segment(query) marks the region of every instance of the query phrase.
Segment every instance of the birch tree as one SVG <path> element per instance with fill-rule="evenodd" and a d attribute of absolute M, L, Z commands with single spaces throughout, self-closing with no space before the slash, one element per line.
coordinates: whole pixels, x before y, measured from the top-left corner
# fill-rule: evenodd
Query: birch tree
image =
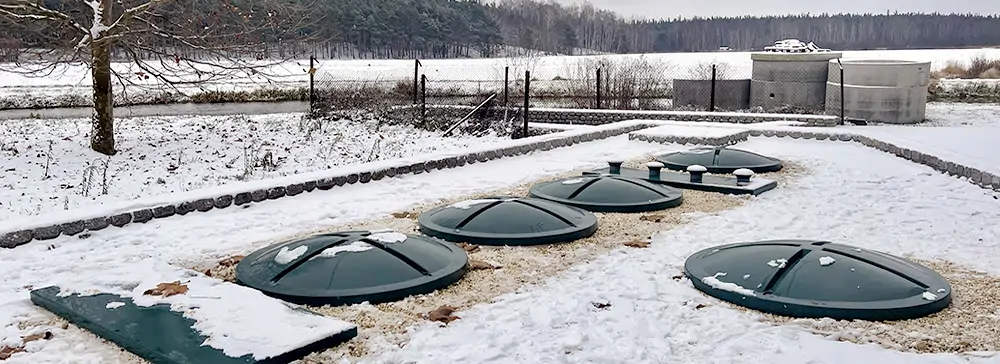
<path fill-rule="evenodd" d="M 12 71 L 42 76 L 49 75 L 61 66 L 83 64 L 89 66 L 93 95 L 92 130 L 89 143 L 94 151 L 110 156 L 116 154 L 114 126 L 114 85 L 126 86 L 155 81 L 157 87 L 174 87 L 229 78 L 237 74 L 268 75 L 266 69 L 287 60 L 274 57 L 268 46 L 307 41 L 308 30 L 312 18 L 309 4 L 299 0 L 0 0 L 0 24 L 15 34 L 27 34 L 20 41 L 31 48 L 29 54 L 20 56 Z M 128 66 L 112 67 L 112 55 L 120 55 Z"/>

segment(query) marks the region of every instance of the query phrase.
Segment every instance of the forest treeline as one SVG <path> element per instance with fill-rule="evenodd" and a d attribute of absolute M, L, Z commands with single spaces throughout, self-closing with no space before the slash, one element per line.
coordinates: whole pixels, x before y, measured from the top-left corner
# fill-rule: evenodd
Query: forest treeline
<path fill-rule="evenodd" d="M 530 0 L 501 0 L 493 2 L 478 0 L 317 0 L 311 15 L 317 19 L 299 33 L 309 35 L 313 43 L 307 48 L 322 58 L 447 58 L 503 55 L 504 46 L 564 54 L 587 52 L 628 53 L 705 51 L 727 46 L 734 50 L 758 49 L 780 39 L 793 38 L 814 42 L 821 47 L 836 49 L 907 48 L 941 48 L 1000 45 L 1000 17 L 965 14 L 833 14 L 760 17 L 642 20 L 628 19 L 589 5 L 568 5 Z M 24 40 L 32 39 L 31 35 L 5 32 L 8 37 Z M 249 2 L 274 0 L 243 0 Z M 60 0 L 45 0 L 50 4 Z"/>

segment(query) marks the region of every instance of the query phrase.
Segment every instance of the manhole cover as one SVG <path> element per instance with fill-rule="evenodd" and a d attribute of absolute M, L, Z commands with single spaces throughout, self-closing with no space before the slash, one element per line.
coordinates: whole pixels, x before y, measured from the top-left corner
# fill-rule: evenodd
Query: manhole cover
<path fill-rule="evenodd" d="M 571 241 L 590 236 L 597 231 L 597 217 L 590 212 L 577 208 L 541 199 L 502 196 L 463 201 L 455 204 L 437 207 L 421 214 L 418 218 L 420 231 L 427 235 L 454 242 L 465 242 L 473 244 L 500 246 L 504 245 L 517 246 L 551 244 Z"/>
<path fill-rule="evenodd" d="M 669 153 L 656 157 L 656 160 L 664 164 L 666 168 L 679 171 L 685 171 L 690 165 L 701 165 L 706 167 L 708 173 L 719 174 L 729 174 L 739 169 L 748 169 L 756 173 L 776 172 L 782 169 L 782 162 L 778 159 L 739 149 L 723 147 L 702 147 L 684 151 Z"/>
<path fill-rule="evenodd" d="M 294 303 L 318 306 L 323 305 L 344 305 L 364 302 L 377 303 L 396 301 L 411 295 L 427 293 L 446 287 L 462 278 L 467 270 L 468 257 L 465 251 L 454 244 L 423 237 L 387 231 L 351 231 L 319 235 L 273 245 L 250 254 L 236 266 L 236 276 L 238 283 L 257 289 L 270 296 Z"/>
<path fill-rule="evenodd" d="M 724 245 L 700 251 L 689 257 L 685 264 L 685 272 L 696 288 L 711 296 L 742 306 L 783 316 L 816 318 L 823 317 L 848 320 L 857 319 L 877 321 L 912 319 L 935 313 L 947 307 L 951 300 L 951 287 L 943 277 L 928 268 L 902 258 L 879 252 L 828 242 L 804 240 L 776 240 Z"/>
<path fill-rule="evenodd" d="M 585 176 L 540 183 L 531 187 L 530 192 L 531 196 L 572 206 L 595 212 L 639 212 L 659 210 L 675 207 L 681 205 L 683 201 L 683 196 L 680 190 L 661 184 L 655 184 L 644 180 L 612 175 L 601 175 L 599 176 Z"/>

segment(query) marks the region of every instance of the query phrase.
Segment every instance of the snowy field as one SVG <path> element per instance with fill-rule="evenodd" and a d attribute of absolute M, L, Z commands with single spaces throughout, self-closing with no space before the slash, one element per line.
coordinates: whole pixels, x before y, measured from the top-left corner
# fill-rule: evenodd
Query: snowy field
<path fill-rule="evenodd" d="M 726 72 L 734 77 L 750 77 L 751 62 L 749 52 L 702 52 L 637 55 L 578 56 L 554 56 L 538 57 L 422 60 L 421 74 L 426 74 L 433 87 L 445 87 L 445 82 L 461 88 L 492 87 L 503 80 L 504 67 L 510 66 L 513 80 L 527 70 L 532 70 L 532 77 L 543 81 L 581 78 L 579 65 L 600 60 L 615 61 L 643 57 L 661 65 L 666 79 L 692 76 L 697 68 L 703 71 L 706 65 L 713 63 L 724 65 Z M 88 102 L 90 78 L 86 68 L 80 65 L 66 67 L 46 77 L 29 77 L 16 73 L 0 71 L 0 108 L 45 107 L 64 105 L 71 102 Z M 267 68 L 260 74 L 231 75 L 202 85 L 181 87 L 179 91 L 188 95 L 206 91 L 247 91 L 264 89 L 281 90 L 306 87 L 308 78 L 308 60 L 298 60 Z M 413 81 L 413 60 L 320 60 L 318 66 L 317 81 L 376 81 L 391 84 L 397 81 Z M 944 68 L 949 62 L 966 62 L 975 57 L 1000 58 L 1000 48 L 980 49 L 843 51 L 845 59 L 879 59 L 931 61 L 934 69 Z M 178 92 L 165 87 L 127 63 L 115 64 L 126 84 L 139 86 L 129 86 L 121 97 L 137 102 L 150 102 L 164 97 L 164 93 Z M 970 82 L 995 83 L 991 80 L 966 81 L 946 81 L 946 88 Z M 0 70 L 9 69 L 11 64 L 0 65 Z M 539 83 L 538 87 L 546 87 L 544 83 Z M 264 73 L 274 77 L 263 77 Z"/>
<path fill-rule="evenodd" d="M 1000 204 L 984 189 L 857 143 L 756 138 L 736 146 L 781 158 L 804 168 L 796 179 L 731 210 L 695 217 L 686 225 L 656 233 L 648 250 L 618 249 L 546 280 L 543 284 L 527 287 L 456 314 L 462 318 L 446 326 L 427 322 L 410 328 L 408 346 L 382 345 L 357 362 L 374 363 L 848 363 L 910 364 L 997 363 L 1000 357 L 991 352 L 918 354 L 840 341 L 836 332 L 819 335 L 799 325 L 766 322 L 761 315 L 738 310 L 700 294 L 685 280 L 674 280 L 688 254 L 713 245 L 749 240 L 793 238 L 830 240 L 925 260 L 944 260 L 993 275 L 1000 275 Z M 179 266 L 222 258 L 298 232 L 374 219 L 424 203 L 516 185 L 580 168 L 601 166 L 608 158 L 625 159 L 682 147 L 633 142 L 624 136 L 482 164 L 279 199 L 243 209 L 217 210 L 94 232 L 86 239 L 68 236 L 0 252 L 0 338 L 0 345 L 18 345 L 26 335 L 50 332 L 52 339 L 32 341 L 4 364 L 50 363 L 99 364 L 135 363 L 130 356 L 73 326 L 65 326 L 28 302 L 28 289 L 53 284 L 91 287 L 100 282 L 121 288 L 157 279 L 147 264 L 157 260 Z M 963 143 L 981 130 L 971 127 L 947 127 L 961 130 L 937 143 Z M 274 318 L 254 314 L 253 323 L 228 322 L 228 326 L 259 325 Z M 977 151 L 970 146 L 951 147 L 975 155 L 989 154 L 989 143 Z M 995 304 L 987 301 L 984 310 L 1000 316 Z M 345 363 L 328 357 L 322 363 Z M 595 308 L 595 302 L 607 303 L 602 309 Z"/>
<path fill-rule="evenodd" d="M 303 118 L 301 114 L 275 114 L 254 116 L 207 116 L 120 118 L 116 124 L 119 153 L 109 159 L 88 149 L 89 122 L 83 119 L 15 120 L 0 122 L 0 204 L 0 220 L 131 200 L 144 196 L 152 196 L 216 186 L 229 183 L 323 170 L 339 166 L 491 144 L 502 140 L 495 137 L 448 137 L 410 127 L 343 121 L 317 123 Z"/>

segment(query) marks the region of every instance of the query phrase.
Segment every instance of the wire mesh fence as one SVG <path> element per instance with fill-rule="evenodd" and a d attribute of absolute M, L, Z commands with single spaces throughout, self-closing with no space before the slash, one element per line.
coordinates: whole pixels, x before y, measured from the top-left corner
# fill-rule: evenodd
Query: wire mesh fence
<path fill-rule="evenodd" d="M 777 113 L 842 115 L 843 104 L 839 79 L 843 74 L 836 61 L 822 57 L 800 59 L 784 56 L 746 63 L 674 61 L 668 58 L 614 56 L 610 57 L 528 57 L 435 61 L 331 61 L 319 66 L 312 79 L 313 111 L 326 113 L 360 110 L 398 119 L 410 119 L 424 123 L 432 119 L 444 119 L 443 123 L 467 116 L 500 118 L 505 121 L 524 113 L 525 108 L 552 108 Z"/>

